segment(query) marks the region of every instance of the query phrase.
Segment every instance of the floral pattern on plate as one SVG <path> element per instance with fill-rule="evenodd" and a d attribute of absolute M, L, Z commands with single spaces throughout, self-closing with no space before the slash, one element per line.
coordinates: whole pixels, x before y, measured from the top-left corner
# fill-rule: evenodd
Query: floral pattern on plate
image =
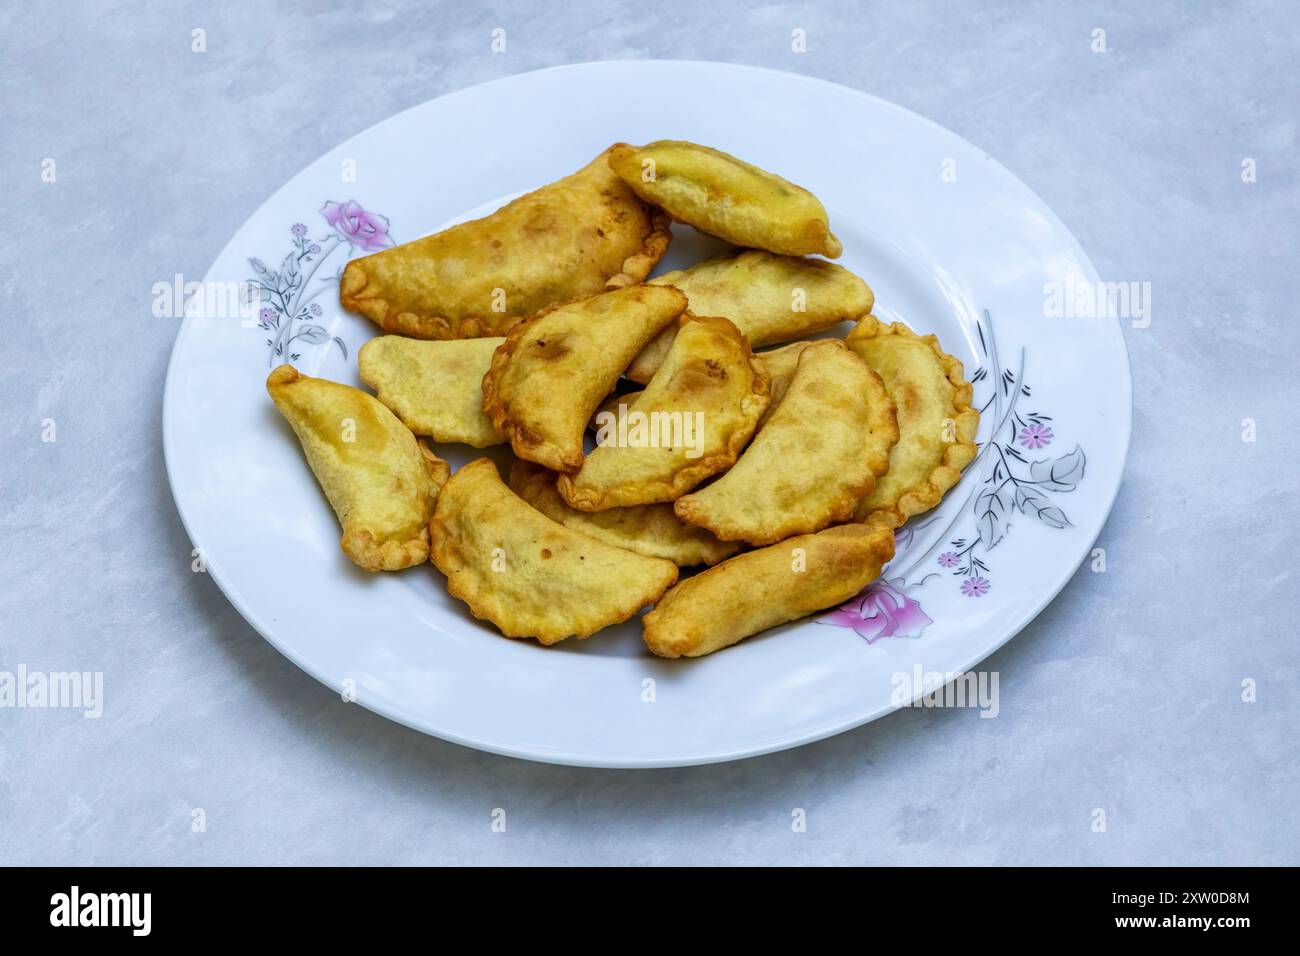
<path fill-rule="evenodd" d="M 366 210 L 353 199 L 342 203 L 327 201 L 319 211 L 332 231 L 318 239 L 310 238 L 308 227 L 299 221 L 290 227 L 291 247 L 277 270 L 271 268 L 258 258 L 247 259 L 255 275 L 251 281 L 259 296 L 258 327 L 272 335 L 265 341 L 269 350 L 268 365 L 298 362 L 304 347 L 336 345 L 346 361 L 349 350 L 342 338 L 332 334 L 321 321 L 325 310 L 316 300 L 325 291 L 335 288 L 342 272 L 342 266 L 357 253 L 369 254 L 392 246 L 387 218 Z M 345 258 L 334 273 L 313 284 L 320 266 L 341 249 L 346 250 Z"/>
<path fill-rule="evenodd" d="M 1054 496 L 1074 491 L 1084 477 L 1088 459 L 1079 444 L 1061 455 L 1034 456 L 1057 440 L 1052 417 L 1036 411 L 1020 411 L 1021 400 L 1032 398 L 1032 389 L 1024 382 L 1025 354 L 1022 349 L 1017 370 L 1000 366 L 991 316 L 987 311 L 977 328 L 984 361 L 971 377 L 972 384 L 992 383 L 981 410 L 982 417 L 992 412 L 993 425 L 967 475 L 983 475 L 954 510 L 951 506 L 897 531 L 895 559 L 878 580 L 852 599 L 817 622 L 850 628 L 871 643 L 883 637 L 917 637 L 934 620 L 924 611 L 916 594 L 937 578 L 959 577 L 959 593 L 969 599 L 983 598 L 993 587 L 993 572 L 987 555 L 1006 539 L 1017 516 L 1023 516 L 1056 531 L 1073 527 Z M 937 537 L 925 532 L 947 520 Z M 923 549 L 919 541 L 934 539 Z"/>

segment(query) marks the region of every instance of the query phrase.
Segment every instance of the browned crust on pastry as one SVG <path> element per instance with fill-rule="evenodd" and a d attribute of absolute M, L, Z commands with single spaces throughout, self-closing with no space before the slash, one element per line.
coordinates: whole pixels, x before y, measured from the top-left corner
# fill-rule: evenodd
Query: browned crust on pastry
<path fill-rule="evenodd" d="M 605 285 L 606 290 L 625 287 L 643 282 L 665 253 L 671 242 L 671 217 L 661 209 L 645 204 L 649 212 L 652 230 L 646 237 L 640 250 L 626 258 L 622 264 L 621 271 L 608 279 Z"/>
<path fill-rule="evenodd" d="M 888 335 L 911 338 L 927 343 L 940 360 L 949 383 L 954 387 L 953 412 L 956 440 L 945 449 L 943 460 L 931 472 L 927 479 L 900 497 L 894 507 L 878 509 L 860 517 L 868 524 L 882 524 L 897 529 L 913 516 L 930 510 L 937 506 L 945 494 L 960 481 L 962 471 L 976 456 L 978 448 L 974 441 L 981 417 L 973 405 L 973 386 L 965 377 L 962 361 L 944 352 L 935 334 L 919 335 L 900 321 L 887 325 L 872 315 L 867 315 L 849 333 L 848 340 Z"/>
<path fill-rule="evenodd" d="M 291 384 L 303 377 L 296 367 L 289 364 L 282 364 L 271 371 L 266 381 L 266 386 L 269 394 L 272 387 Z"/>
<path fill-rule="evenodd" d="M 483 408 L 496 431 L 508 440 L 517 455 L 562 472 L 575 472 L 581 468 L 584 457 L 581 451 L 574 455 L 557 450 L 558 461 L 539 461 L 534 456 L 541 447 L 551 444 L 548 438 L 537 434 L 511 417 L 507 405 L 500 392 L 498 377 L 502 375 L 519 348 L 520 342 L 529 327 L 559 309 L 592 297 L 582 296 L 551 305 L 514 326 L 494 353 L 490 367 L 483 380 L 484 403 Z M 670 287 L 666 287 L 679 298 L 683 313 L 687 303 L 686 295 Z"/>
<path fill-rule="evenodd" d="M 597 431 L 600 426 L 600 417 L 602 413 L 617 414 L 620 405 L 626 406 L 629 412 L 633 409 L 636 399 L 644 392 L 644 388 L 622 393 L 613 393 L 602 402 L 593 413 L 588 423 L 588 430 Z"/>
<path fill-rule="evenodd" d="M 475 619 L 490 621 L 506 638 L 534 638 L 544 645 L 556 643 L 570 636 L 582 639 L 605 627 L 629 619 L 644 605 L 656 603 L 678 578 L 677 567 L 670 561 L 635 554 L 636 559 L 659 571 L 660 579 L 589 627 L 573 629 L 558 628 L 534 634 L 542 628 L 514 628 L 498 614 L 494 619 L 491 603 L 483 600 L 485 590 L 479 586 L 474 575 L 457 573 L 473 566 L 472 555 L 466 554 L 456 527 L 460 513 L 450 513 L 455 504 L 453 495 L 441 495 L 430 523 L 431 561 L 446 578 L 449 593 L 466 604 Z M 537 511 L 503 483 L 492 459 L 482 458 L 469 463 L 458 471 L 451 481 L 473 479 L 477 470 L 491 469 L 490 477 L 505 495 L 514 500 L 519 508 L 527 510 L 534 519 L 554 526 L 557 533 L 578 540 L 589 542 L 592 549 L 633 554 L 567 528 Z M 547 599 L 546 593 L 538 593 L 539 602 Z"/>
<path fill-rule="evenodd" d="M 483 407 L 495 430 L 506 438 L 513 448 L 536 449 L 547 443 L 546 437 L 534 433 L 510 417 L 507 406 L 500 393 L 497 380 L 504 372 L 519 347 L 519 342 L 529 326 L 545 317 L 558 309 L 588 297 L 584 296 L 551 305 L 518 323 L 507 333 L 506 340 L 493 354 L 491 365 L 482 382 L 484 396 Z M 580 454 L 575 460 L 572 456 L 564 456 L 563 466 L 575 471 L 581 467 L 583 458 Z"/>
<path fill-rule="evenodd" d="M 421 529 L 417 537 L 405 540 L 378 540 L 369 532 L 345 527 L 341 542 L 341 548 L 346 555 L 362 568 L 373 572 L 403 570 L 423 563 L 429 559 L 429 533 L 427 527 Z M 437 457 L 422 440 L 416 440 L 428 471 L 439 491 L 451 475 L 449 463 Z"/>
<path fill-rule="evenodd" d="M 351 560 L 364 569 L 373 572 L 402 570 L 423 563 L 429 557 L 429 539 L 427 529 L 422 530 L 417 537 L 403 541 L 391 540 L 380 542 L 369 532 L 355 529 L 345 529 L 341 541 L 341 549 Z"/>
<path fill-rule="evenodd" d="M 421 315 L 407 311 L 397 311 L 387 299 L 362 296 L 371 281 L 365 266 L 366 256 L 347 262 L 341 277 L 339 290 L 340 302 L 348 310 L 366 316 L 386 332 L 420 339 L 437 340 L 472 338 L 505 335 L 528 317 L 496 314 L 462 316 L 458 319 L 437 315 Z M 615 289 L 642 282 L 666 252 L 671 242 L 671 218 L 662 210 L 636 196 L 649 218 L 651 231 L 644 237 L 641 248 L 625 258 L 619 272 L 606 278 L 605 289 Z"/>
<path fill-rule="evenodd" d="M 868 433 L 873 439 L 865 455 L 865 470 L 859 479 L 846 484 L 829 505 L 829 512 L 810 522 L 806 515 L 784 514 L 782 521 L 761 532 L 751 525 L 723 519 L 692 495 L 680 498 L 674 503 L 674 511 L 684 521 L 708 529 L 721 541 L 742 541 L 755 546 L 771 545 L 796 535 L 816 533 L 830 526 L 851 520 L 858 503 L 874 489 L 877 478 L 888 470 L 890 451 L 899 438 L 895 405 L 888 395 L 878 374 L 839 340 L 829 339 L 811 342 L 802 355 L 814 349 L 841 349 L 858 361 L 872 380 L 875 391 L 867 405 L 870 411 Z"/>
<path fill-rule="evenodd" d="M 802 232 L 808 246 L 798 251 L 788 250 L 777 254 L 803 255 L 819 254 L 831 259 L 838 258 L 843 252 L 842 242 L 831 232 L 828 219 L 826 223 L 816 222 L 808 223 Z M 673 141 L 675 145 L 684 145 L 760 175 L 774 179 L 816 201 L 818 205 L 823 205 L 811 191 L 776 174 L 716 148 L 683 141 Z M 605 154 L 609 165 L 643 201 L 653 205 L 654 201 L 638 178 L 625 176 L 618 170 L 617 162 L 650 146 L 657 145 L 669 141 L 659 141 L 638 148 L 625 143 L 614 144 Z M 712 224 L 702 217 L 687 215 L 680 209 L 674 218 L 707 234 Z"/>
<path fill-rule="evenodd" d="M 679 328 L 689 321 L 709 323 L 737 337 L 745 361 L 754 375 L 752 393 L 741 401 L 742 424 L 729 435 L 726 447 L 695 460 L 677 471 L 668 479 L 654 485 L 656 501 L 671 501 L 679 498 L 706 478 L 732 467 L 750 440 L 759 420 L 770 402 L 770 374 L 764 364 L 754 356 L 748 341 L 730 320 L 721 317 L 695 316 L 686 311 L 679 321 Z M 645 503 L 640 495 L 629 497 L 616 488 L 605 491 L 576 487 L 568 474 L 560 474 L 556 487 L 566 502 L 576 509 L 591 512 Z"/>
<path fill-rule="evenodd" d="M 735 644 L 756 633 L 803 617 L 847 600 L 880 575 L 883 565 L 894 557 L 893 530 L 869 525 L 845 524 L 741 554 L 677 584 L 642 619 L 644 644 L 657 656 L 671 658 L 704 656 Z M 789 564 L 794 548 L 806 552 L 806 571 L 796 575 Z"/>
<path fill-rule="evenodd" d="M 423 439 L 417 439 L 417 444 L 425 462 L 427 468 L 436 486 L 435 495 L 439 492 L 449 478 L 451 473 L 450 464 L 437 456 Z"/>
<path fill-rule="evenodd" d="M 388 333 L 423 339 L 447 339 L 496 334 L 488 331 L 477 331 L 483 320 L 478 317 L 467 317 L 459 322 L 440 316 L 423 316 L 407 311 L 395 312 L 387 299 L 361 296 L 371 281 L 363 258 L 350 260 L 344 268 L 339 287 L 340 303 L 349 311 L 366 316 Z M 513 316 L 504 320 L 513 322 Z"/>
<path fill-rule="evenodd" d="M 568 506 L 555 489 L 557 475 L 539 465 L 517 458 L 511 466 L 508 484 L 512 490 L 541 513 L 565 526 L 614 546 L 648 556 L 670 560 L 681 567 L 700 565 L 712 566 L 733 555 L 740 549 L 738 544 L 722 542 L 705 529 L 689 526 L 676 517 L 669 503 L 657 503 L 593 513 L 581 512 Z M 600 526 L 603 518 L 626 526 L 635 519 L 639 530 L 635 539 L 612 526 Z"/>
<path fill-rule="evenodd" d="M 373 572 L 402 570 L 425 562 L 429 556 L 429 536 L 427 528 L 421 528 L 415 537 L 402 539 L 380 539 L 369 531 L 346 525 L 342 529 L 340 547 L 344 554 L 362 569 Z M 435 485 L 435 496 L 450 475 L 450 465 L 435 455 L 422 440 L 417 439 L 417 444 L 428 471 Z M 293 365 L 283 364 L 270 373 L 265 384 L 269 393 L 274 388 L 291 385 L 305 377 Z"/>
<path fill-rule="evenodd" d="M 463 316 L 458 320 L 442 316 L 420 315 L 407 311 L 394 311 L 386 299 L 360 297 L 370 281 L 364 268 L 365 258 L 351 260 L 345 268 L 340 283 L 340 303 L 349 310 L 368 317 L 387 333 L 427 340 L 442 340 L 502 336 L 526 317 L 494 314 Z M 637 258 L 645 253 L 644 249 L 631 259 Z"/>

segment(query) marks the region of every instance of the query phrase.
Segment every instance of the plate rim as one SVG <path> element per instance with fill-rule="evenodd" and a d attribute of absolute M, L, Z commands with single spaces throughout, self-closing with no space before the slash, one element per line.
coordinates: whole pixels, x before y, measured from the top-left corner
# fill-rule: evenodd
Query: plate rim
<path fill-rule="evenodd" d="M 225 257 L 248 224 L 256 218 L 308 170 L 330 154 L 428 104 L 545 73 L 627 65 L 671 66 L 772 74 L 859 97 L 920 122 L 976 150 L 1034 199 L 1055 229 L 1072 244 L 1087 280 L 1101 282 L 1101 275 L 1077 237 L 1034 189 L 982 147 L 934 120 L 880 96 L 820 77 L 765 66 L 704 60 L 630 58 L 562 64 L 498 77 L 443 93 L 400 110 L 343 139 L 300 168 L 246 216 L 203 273 L 205 285 L 217 263 Z M 604 769 L 652 769 L 705 765 L 758 757 L 827 739 L 874 721 L 902 707 L 889 702 L 861 714 L 814 729 L 787 732 L 759 745 L 678 757 L 646 758 L 586 752 L 540 751 L 492 739 L 430 728 L 399 704 L 382 700 L 369 701 L 359 696 L 353 701 L 370 711 L 427 736 L 488 753 L 547 764 Z M 180 494 L 172 440 L 176 416 L 173 388 L 181 339 L 192 326 L 193 316 L 185 315 L 176 331 L 165 373 L 161 421 L 164 461 L 169 488 L 184 530 L 193 547 L 195 535 Z M 275 635 L 256 612 L 236 598 L 237 591 L 216 562 L 207 564 L 206 571 L 228 602 L 263 639 L 301 670 L 337 694 L 342 686 Z M 1084 550 L 1089 552 L 1107 525 L 1125 480 L 1131 446 L 1133 407 L 1131 357 L 1119 318 L 1111 318 L 1123 359 L 1123 381 L 1107 383 L 1124 391 L 1123 441 L 1117 469 L 1118 477 L 1101 514 L 1097 532 Z M 1031 602 L 999 638 L 974 650 L 961 671 L 973 669 L 1012 640 L 1061 594 L 1079 568 L 1074 566 L 1041 592 L 1041 601 Z"/>

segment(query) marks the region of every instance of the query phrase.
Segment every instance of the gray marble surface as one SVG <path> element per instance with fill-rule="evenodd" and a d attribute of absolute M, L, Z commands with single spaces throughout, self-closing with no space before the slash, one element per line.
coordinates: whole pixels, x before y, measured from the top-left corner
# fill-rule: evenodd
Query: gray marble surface
<path fill-rule="evenodd" d="M 6 4 L 0 15 L 0 146 L 8 256 L 1 272 L 0 668 L 103 670 L 109 704 L 99 721 L 71 711 L 0 709 L 0 863 L 553 863 L 1300 864 L 1300 780 L 1295 578 L 1298 367 L 1294 286 L 1300 219 L 1296 136 L 1300 15 L 1293 4 L 1112 3 L 648 4 L 600 4 L 343 3 Z M 539 765 L 469 751 L 404 729 L 340 699 L 293 666 L 244 623 L 207 576 L 189 573 L 190 549 L 166 484 L 159 425 L 163 377 L 177 322 L 150 316 L 151 285 L 176 273 L 201 276 L 228 238 L 269 193 L 334 144 L 400 109 L 480 81 L 546 66 L 597 59 L 666 57 L 735 61 L 806 73 L 875 93 L 930 117 L 989 151 L 1036 190 L 1073 230 L 1107 279 L 1152 282 L 1153 324 L 1126 332 L 1135 381 L 1134 432 L 1125 485 L 1104 534 L 1108 573 L 1082 571 L 1037 621 L 988 663 L 1001 674 L 1001 716 L 982 721 L 971 711 L 906 711 L 814 746 L 733 764 L 671 771 L 591 771 Z M 508 53 L 490 53 L 490 29 L 508 29 Z M 790 52 L 792 29 L 807 30 L 807 53 Z M 491 832 L 495 807 L 508 808 L 508 831 Z M 1091 52 L 1092 29 L 1106 29 L 1108 52 Z M 206 29 L 207 53 L 191 53 L 193 28 Z M 794 807 L 807 809 L 807 832 L 791 832 Z M 1257 183 L 1242 183 L 1243 158 L 1257 160 Z M 43 159 L 57 160 L 57 182 L 41 182 Z M 45 418 L 57 421 L 57 442 L 40 441 Z M 1107 811 L 1106 833 L 1092 832 L 1093 808 Z M 1241 701 L 1244 679 L 1257 681 L 1257 702 Z M 1242 441 L 1243 418 L 1257 422 L 1257 441 Z M 193 809 L 205 811 L 206 832 L 193 832 Z"/>

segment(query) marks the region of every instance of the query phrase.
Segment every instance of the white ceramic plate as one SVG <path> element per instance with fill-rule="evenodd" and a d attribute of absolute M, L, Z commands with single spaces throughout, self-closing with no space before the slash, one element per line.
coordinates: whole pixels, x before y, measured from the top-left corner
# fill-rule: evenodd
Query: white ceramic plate
<path fill-rule="evenodd" d="M 423 104 L 367 130 L 310 165 L 257 210 L 223 250 L 206 278 L 205 293 L 260 276 L 296 288 L 251 321 L 188 310 L 169 365 L 163 419 L 167 467 L 181 517 L 215 581 L 247 620 L 300 667 L 374 711 L 435 736 L 485 750 L 550 762 L 613 767 L 671 766 L 728 760 L 792 747 L 852 728 L 894 709 L 898 673 L 965 671 L 1010 639 L 1052 599 L 1086 558 L 1117 493 L 1129 439 L 1131 398 L 1127 354 L 1115 319 L 1049 317 L 1045 289 L 1099 279 L 1073 236 L 1029 189 L 978 148 L 913 113 L 855 91 L 806 77 L 739 66 L 689 62 L 610 62 L 557 68 L 491 82 Z M 381 240 L 409 241 L 573 171 L 613 141 L 643 142 L 676 137 L 719 147 L 808 187 L 822 199 L 846 251 L 839 261 L 867 279 L 877 294 L 877 315 L 936 335 L 975 380 L 982 454 L 939 508 L 905 528 L 887 578 L 840 611 L 770 631 L 700 661 L 661 661 L 643 650 L 638 621 L 550 648 L 503 638 L 451 598 L 433 566 L 374 576 L 357 570 L 340 552 L 338 523 L 263 388 L 268 369 L 288 357 L 306 373 L 356 385 L 355 353 L 376 329 L 337 305 L 337 276 L 345 260 Z M 682 266 L 715 250 L 713 241 L 677 226 L 675 243 L 658 271 Z M 478 456 L 472 449 L 442 446 L 454 467 Z"/>

